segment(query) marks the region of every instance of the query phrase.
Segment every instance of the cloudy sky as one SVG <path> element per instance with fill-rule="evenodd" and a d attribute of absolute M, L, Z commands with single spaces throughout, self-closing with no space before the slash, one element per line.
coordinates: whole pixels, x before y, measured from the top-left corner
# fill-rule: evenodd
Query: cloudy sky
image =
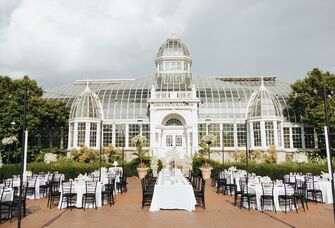
<path fill-rule="evenodd" d="M 224 75 L 230 76 L 239 75 L 275 75 L 280 79 L 292 82 L 302 77 L 315 66 L 335 73 L 335 0 L 223 0 L 168 0 L 164 1 L 154 0 L 47 0 L 0 0 L 0 75 L 9 75 L 17 78 L 27 74 L 46 87 L 67 84 L 79 79 L 135 78 L 146 75 L 151 75 L 155 72 L 154 59 L 159 47 L 172 33 L 176 33 L 188 47 L 193 61 L 192 73 L 211 76 Z"/>

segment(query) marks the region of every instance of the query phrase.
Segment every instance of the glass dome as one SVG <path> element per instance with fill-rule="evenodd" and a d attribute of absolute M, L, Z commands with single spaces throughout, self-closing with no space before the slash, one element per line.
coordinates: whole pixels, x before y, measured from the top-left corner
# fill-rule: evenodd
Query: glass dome
<path fill-rule="evenodd" d="M 158 58 L 165 56 L 190 56 L 189 52 L 186 46 L 182 43 L 180 39 L 177 38 L 175 34 L 172 34 L 161 46 L 158 51 L 157 55 L 157 59 Z"/>
<path fill-rule="evenodd" d="M 70 116 L 71 119 L 78 118 L 92 118 L 101 119 L 102 117 L 102 108 L 101 103 L 98 97 L 93 91 L 89 89 L 88 84 L 86 88 L 84 91 L 80 96 L 76 98 L 71 107 L 71 111 Z"/>
<path fill-rule="evenodd" d="M 275 118 L 282 117 L 282 108 L 280 103 L 276 97 L 265 87 L 263 81 L 262 81 L 261 85 L 258 91 L 255 91 L 250 98 L 248 106 L 248 119 L 263 118 Z"/>

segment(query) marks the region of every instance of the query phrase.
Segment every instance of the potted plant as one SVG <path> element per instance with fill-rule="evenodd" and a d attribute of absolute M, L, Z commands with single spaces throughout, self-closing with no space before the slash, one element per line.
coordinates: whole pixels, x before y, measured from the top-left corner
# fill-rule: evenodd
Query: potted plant
<path fill-rule="evenodd" d="M 201 148 L 199 151 L 200 155 L 204 158 L 204 161 L 201 166 L 200 169 L 202 173 L 202 177 L 206 180 L 210 179 L 211 175 L 211 172 L 212 168 L 207 159 L 207 156 L 209 160 L 210 158 L 210 152 L 211 154 L 210 148 L 211 144 L 212 144 L 215 142 L 216 138 L 214 135 L 210 134 L 206 135 L 201 138 L 200 146 Z"/>
<path fill-rule="evenodd" d="M 146 137 L 138 135 L 132 138 L 132 143 L 136 146 L 137 152 L 138 153 L 134 153 L 139 159 L 139 164 L 137 168 L 138 175 L 142 180 L 147 174 L 147 172 L 149 168 L 146 165 L 143 161 L 143 157 L 145 156 L 146 151 L 143 150 L 143 148 L 147 141 Z"/>

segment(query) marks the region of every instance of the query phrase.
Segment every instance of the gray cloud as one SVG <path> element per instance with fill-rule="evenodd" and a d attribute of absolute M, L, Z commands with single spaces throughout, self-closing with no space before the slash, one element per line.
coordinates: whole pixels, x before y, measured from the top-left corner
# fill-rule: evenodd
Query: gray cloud
<path fill-rule="evenodd" d="M 335 71 L 335 23 L 335 16 L 332 11 L 335 5 L 332 0 L 315 1 L 311 0 L 281 1 L 267 0 L 251 1 L 247 0 L 233 1 L 200 1 L 184 0 L 162 1 L 138 0 L 114 1 L 110 0 L 91 1 L 75 0 L 71 1 L 63 0 L 47 1 L 43 0 L 27 1 L 0 0 L 0 74 L 7 74 L 18 77 L 28 74 L 45 86 L 61 85 L 78 79 L 95 78 L 132 78 L 155 73 L 154 58 L 159 46 L 172 33 L 177 33 L 189 48 L 193 61 L 193 72 L 206 75 L 277 75 L 280 80 L 293 81 L 302 77 L 313 67 L 319 67 L 325 70 Z"/>

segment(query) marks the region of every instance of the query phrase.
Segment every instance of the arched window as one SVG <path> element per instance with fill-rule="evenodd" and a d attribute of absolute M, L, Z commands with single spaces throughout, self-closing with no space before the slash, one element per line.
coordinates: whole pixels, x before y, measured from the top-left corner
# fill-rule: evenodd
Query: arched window
<path fill-rule="evenodd" d="M 171 118 L 173 119 L 169 119 L 166 123 L 166 126 L 182 126 L 182 122 L 179 120 L 175 118 Z"/>

